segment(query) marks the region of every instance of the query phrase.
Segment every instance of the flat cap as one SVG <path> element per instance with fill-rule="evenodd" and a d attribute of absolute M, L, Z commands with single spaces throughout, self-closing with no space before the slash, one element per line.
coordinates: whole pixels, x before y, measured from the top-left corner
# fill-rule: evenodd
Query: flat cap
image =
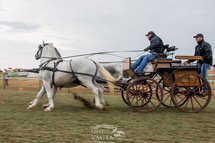
<path fill-rule="evenodd" d="M 148 36 L 152 34 L 154 35 L 155 33 L 153 31 L 149 31 L 145 36 Z"/>
<path fill-rule="evenodd" d="M 203 34 L 201 33 L 199 33 L 194 36 L 193 37 L 193 38 L 197 38 L 200 37 L 204 38 Z"/>

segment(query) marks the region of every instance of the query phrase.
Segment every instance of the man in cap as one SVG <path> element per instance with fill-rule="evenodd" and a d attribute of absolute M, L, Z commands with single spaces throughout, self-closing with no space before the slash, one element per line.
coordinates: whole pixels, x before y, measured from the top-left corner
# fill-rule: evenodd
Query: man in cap
<path fill-rule="evenodd" d="M 213 60 L 211 46 L 208 42 L 207 43 L 204 39 L 204 37 L 202 33 L 199 33 L 197 34 L 192 38 L 196 38 L 195 39 L 197 43 L 196 48 L 195 46 L 195 51 L 194 55 L 197 56 L 202 56 L 203 60 L 204 61 L 200 60 L 196 63 L 198 63 L 198 73 L 202 75 L 206 80 L 207 78 L 207 73 L 208 69 L 212 64 L 212 58 Z M 188 60 L 188 63 L 195 61 L 193 60 Z M 205 87 L 205 90 L 207 90 L 207 87 Z"/>
<path fill-rule="evenodd" d="M 150 46 L 145 49 L 144 50 L 144 51 L 148 51 L 149 49 L 149 53 L 141 56 L 136 62 L 131 65 L 131 69 L 135 71 L 138 75 L 142 75 L 142 72 L 146 66 L 148 62 L 149 62 L 155 59 L 160 55 L 164 54 L 164 46 L 163 42 L 160 37 L 159 37 L 152 31 L 148 32 L 145 36 L 147 36 L 147 37 L 150 42 Z"/>

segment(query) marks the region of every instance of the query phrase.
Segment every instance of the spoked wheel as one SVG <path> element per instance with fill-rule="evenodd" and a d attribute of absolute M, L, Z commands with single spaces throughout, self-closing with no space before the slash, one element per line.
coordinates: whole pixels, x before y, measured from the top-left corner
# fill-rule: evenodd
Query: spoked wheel
<path fill-rule="evenodd" d="M 148 77 L 144 77 L 136 80 L 129 84 L 126 91 L 126 99 L 128 102 L 130 107 L 137 111 L 146 112 L 150 112 L 156 110 L 160 105 L 163 99 L 163 91 L 159 84 L 154 80 Z"/>
<path fill-rule="evenodd" d="M 162 105 L 166 107 L 175 107 L 175 106 L 172 101 L 171 96 L 171 87 L 164 86 L 162 82 L 163 82 L 163 79 L 160 83 L 161 86 L 163 90 L 163 100 Z"/>
<path fill-rule="evenodd" d="M 124 102 L 129 106 L 130 106 L 129 102 L 127 100 L 125 92 L 122 88 L 121 91 L 121 95 Z"/>
<path fill-rule="evenodd" d="M 163 90 L 163 98 L 162 105 L 164 105 L 166 107 L 174 107 L 176 106 L 172 103 L 171 96 L 171 87 L 168 87 L 164 85 L 164 83 L 162 75 L 160 73 L 156 73 L 153 77 L 153 79 L 157 81 L 160 85 Z M 162 101 L 159 99 L 159 96 L 157 96 L 158 100 Z"/>
<path fill-rule="evenodd" d="M 211 92 L 211 88 L 209 84 L 206 79 L 204 79 L 201 75 L 195 74 L 186 74 L 177 79 L 172 86 L 171 94 L 171 98 L 176 108 L 183 112 L 201 112 L 209 103 L 211 99 L 212 94 Z"/>
<path fill-rule="evenodd" d="M 128 105 L 129 105 L 129 104 L 126 97 L 126 90 L 131 81 L 130 80 L 125 82 L 124 83 L 123 85 L 121 81 L 120 83 L 120 87 L 122 88 L 120 88 L 121 96 L 124 102 Z"/>

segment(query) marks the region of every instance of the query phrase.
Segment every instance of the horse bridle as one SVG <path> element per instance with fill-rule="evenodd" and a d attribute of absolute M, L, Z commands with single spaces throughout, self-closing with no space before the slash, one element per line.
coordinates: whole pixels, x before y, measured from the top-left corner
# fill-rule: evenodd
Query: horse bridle
<path fill-rule="evenodd" d="M 44 43 L 42 47 L 41 43 L 38 47 L 38 50 L 35 56 L 35 58 L 36 60 L 41 59 L 43 47 L 44 48 L 47 44 L 48 46 L 47 42 L 45 45 Z"/>
<path fill-rule="evenodd" d="M 54 49 L 57 54 L 58 54 L 59 58 L 47 57 L 42 57 L 42 53 L 43 49 L 47 44 L 48 46 L 48 43 L 43 43 L 43 45 L 40 44 L 38 48 L 39 48 L 35 56 L 36 61 L 37 60 L 43 58 L 47 58 L 52 60 L 57 59 L 62 59 L 61 55 L 57 49 L 55 47 Z"/>

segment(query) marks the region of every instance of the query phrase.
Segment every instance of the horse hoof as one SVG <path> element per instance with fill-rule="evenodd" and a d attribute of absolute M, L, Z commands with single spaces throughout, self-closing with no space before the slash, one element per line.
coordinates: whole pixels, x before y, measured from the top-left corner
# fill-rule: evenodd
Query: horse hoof
<path fill-rule="evenodd" d="M 106 101 L 102 103 L 104 106 L 110 106 L 110 104 Z"/>
<path fill-rule="evenodd" d="M 47 109 L 45 108 L 49 107 L 49 104 L 45 104 L 41 106 L 43 107 L 41 108 Z"/>
<path fill-rule="evenodd" d="M 45 112 L 49 112 L 53 109 L 51 108 L 49 108 L 49 107 L 44 110 Z"/>
<path fill-rule="evenodd" d="M 30 104 L 27 108 L 27 110 L 29 110 L 33 108 Z"/>
<path fill-rule="evenodd" d="M 101 108 L 99 109 L 105 111 L 109 110 L 105 107 Z"/>
<path fill-rule="evenodd" d="M 100 109 L 104 109 L 104 106 L 102 105 L 97 105 L 99 106 L 95 106 Z"/>

